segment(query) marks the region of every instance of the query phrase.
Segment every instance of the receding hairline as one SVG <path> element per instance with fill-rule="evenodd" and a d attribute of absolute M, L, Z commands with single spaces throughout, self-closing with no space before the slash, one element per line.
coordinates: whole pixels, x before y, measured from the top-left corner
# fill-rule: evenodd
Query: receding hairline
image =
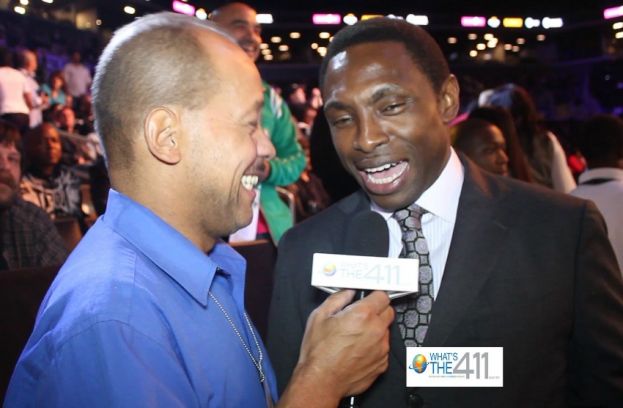
<path fill-rule="evenodd" d="M 162 87 L 156 92 L 150 92 L 149 88 L 160 83 L 156 70 L 168 66 L 176 77 L 185 76 L 183 64 L 193 64 L 203 74 L 191 75 L 186 78 L 183 88 L 188 88 L 189 81 L 195 83 L 195 91 L 200 83 L 208 86 L 203 77 L 210 75 L 217 51 L 227 44 L 231 45 L 231 50 L 240 50 L 233 38 L 224 31 L 215 23 L 168 12 L 164 12 L 145 16 L 117 30 L 100 57 L 93 84 L 94 108 L 96 115 L 96 128 L 105 148 L 108 164 L 114 161 L 122 166 L 118 169 L 128 166 L 133 153 L 127 149 L 121 148 L 119 142 L 130 141 L 133 129 L 141 125 L 139 117 L 154 108 L 154 98 L 160 98 L 164 104 L 180 104 L 194 110 L 199 103 L 208 102 L 199 97 L 180 98 L 179 94 L 183 90 L 165 93 L 171 98 L 161 95 Z M 158 55 L 171 56 L 156 67 L 146 68 L 145 77 L 130 79 L 136 94 L 129 95 L 131 108 L 121 113 L 116 105 L 121 91 L 118 77 L 121 66 L 135 68 L 142 72 L 141 64 L 147 61 L 153 64 L 158 62 L 144 53 L 156 46 Z M 211 67 L 199 69 L 200 64 L 207 63 Z M 203 58 L 201 62 L 196 60 L 198 54 Z M 220 44 L 213 48 L 209 44 Z M 193 54 L 195 59 L 187 61 Z M 161 46 L 154 44 L 163 41 Z"/>

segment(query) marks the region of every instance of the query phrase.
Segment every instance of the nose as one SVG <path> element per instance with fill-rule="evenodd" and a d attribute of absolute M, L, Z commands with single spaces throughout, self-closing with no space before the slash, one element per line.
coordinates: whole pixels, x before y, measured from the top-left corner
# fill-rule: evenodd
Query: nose
<path fill-rule="evenodd" d="M 503 164 L 507 164 L 509 161 L 508 155 L 504 149 L 499 149 L 498 152 L 498 163 Z"/>
<path fill-rule="evenodd" d="M 367 153 L 371 152 L 379 146 L 388 142 L 389 138 L 386 132 L 379 124 L 377 119 L 373 117 L 364 117 L 361 121 L 358 131 L 358 133 L 354 141 L 354 148 Z"/>
<path fill-rule="evenodd" d="M 257 155 L 267 160 L 274 158 L 276 154 L 275 148 L 270 139 L 267 131 L 262 127 L 258 126 L 256 130 L 253 134 L 253 138 L 256 144 Z"/>

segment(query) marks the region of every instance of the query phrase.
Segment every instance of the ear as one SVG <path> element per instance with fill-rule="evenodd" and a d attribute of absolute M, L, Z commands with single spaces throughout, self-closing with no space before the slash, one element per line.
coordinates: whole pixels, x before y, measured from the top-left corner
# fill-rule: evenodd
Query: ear
<path fill-rule="evenodd" d="M 171 108 L 165 107 L 156 107 L 149 112 L 144 123 L 144 135 L 147 146 L 151 154 L 156 158 L 164 163 L 172 165 L 176 164 L 181 160 L 180 137 L 181 139 L 179 114 Z"/>
<path fill-rule="evenodd" d="M 444 123 L 448 124 L 457 116 L 459 109 L 459 87 L 457 79 L 454 75 L 450 74 L 450 75 L 443 84 L 439 96 L 439 105 L 440 113 Z"/>

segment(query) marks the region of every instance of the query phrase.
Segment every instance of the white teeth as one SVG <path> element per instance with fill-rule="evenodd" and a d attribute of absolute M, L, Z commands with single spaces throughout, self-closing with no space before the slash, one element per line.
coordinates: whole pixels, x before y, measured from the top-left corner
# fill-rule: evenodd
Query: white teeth
<path fill-rule="evenodd" d="M 250 191 L 251 190 L 257 186 L 259 179 L 260 178 L 256 175 L 243 175 L 241 179 L 241 183 L 245 189 Z"/>
<path fill-rule="evenodd" d="M 398 164 L 399 163 L 389 163 L 373 168 L 371 168 L 365 169 L 366 174 L 367 173 L 373 173 L 383 171 L 388 169 Z"/>
<path fill-rule="evenodd" d="M 401 166 L 403 167 L 399 169 L 398 173 L 390 176 L 381 178 L 372 176 L 375 173 L 368 172 L 366 173 L 367 179 L 370 183 L 375 184 L 381 185 L 382 184 L 387 184 L 391 183 L 399 178 L 403 175 L 406 170 L 408 166 L 404 165 L 406 166 Z M 392 167 L 396 165 L 398 164 L 393 164 Z"/>
<path fill-rule="evenodd" d="M 397 176 L 381 178 L 374 178 L 368 175 L 368 179 L 371 183 L 376 184 L 386 184 L 391 182 L 397 178 Z"/>

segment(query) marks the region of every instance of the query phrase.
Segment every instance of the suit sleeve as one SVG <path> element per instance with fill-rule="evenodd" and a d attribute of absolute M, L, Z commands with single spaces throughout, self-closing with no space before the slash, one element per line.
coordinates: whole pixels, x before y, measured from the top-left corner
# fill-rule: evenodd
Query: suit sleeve
<path fill-rule="evenodd" d="M 306 282 L 309 286 L 309 279 L 303 276 L 310 271 L 304 271 L 301 262 L 296 262 L 300 255 L 293 246 L 289 232 L 284 235 L 280 243 L 275 275 L 275 285 L 273 291 L 269 316 L 267 347 L 278 382 L 279 394 L 285 389 L 298 360 L 302 340 L 305 328 L 306 319 L 302 317 L 298 305 L 301 292 L 296 283 Z"/>
<path fill-rule="evenodd" d="M 574 325 L 569 355 L 570 402 L 572 406 L 620 406 L 623 401 L 623 282 L 614 253 L 607 237 L 605 224 L 595 205 L 587 201 L 576 252 L 575 291 L 575 308 Z"/>

